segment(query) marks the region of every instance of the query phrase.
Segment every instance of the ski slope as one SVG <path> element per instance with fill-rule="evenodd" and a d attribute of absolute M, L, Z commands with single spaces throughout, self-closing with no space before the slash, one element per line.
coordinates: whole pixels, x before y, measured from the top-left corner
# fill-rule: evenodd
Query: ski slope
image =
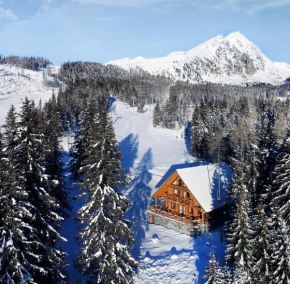
<path fill-rule="evenodd" d="M 205 283 L 203 277 L 211 249 L 215 251 L 218 259 L 222 261 L 225 248 L 225 244 L 221 243 L 218 229 L 198 238 L 193 238 L 169 229 L 156 225 L 146 223 L 146 211 L 150 201 L 150 197 L 155 188 L 169 168 L 175 165 L 185 164 L 185 166 L 196 165 L 197 161 L 188 154 L 186 142 L 182 137 L 182 130 L 153 129 L 152 120 L 152 106 L 148 106 L 143 113 L 138 113 L 124 103 L 115 100 L 112 106 L 111 113 L 117 138 L 119 142 L 123 157 L 122 162 L 123 167 L 128 170 L 131 180 L 129 186 L 125 189 L 125 193 L 131 200 L 133 204 L 126 217 L 135 222 L 134 232 L 136 241 L 133 252 L 140 262 L 139 269 L 134 281 L 141 284 L 168 283 Z"/>
<path fill-rule="evenodd" d="M 35 100 L 37 105 L 40 99 L 44 102 L 50 98 L 52 94 L 52 88 L 45 87 L 43 83 L 44 71 L 33 71 L 25 69 L 18 68 L 0 64 L 0 126 L 5 123 L 5 118 L 9 109 L 12 104 L 13 104 L 18 112 L 21 108 L 22 102 L 26 97 L 30 100 Z M 54 73 L 58 72 L 59 66 L 53 66 L 51 71 Z"/>

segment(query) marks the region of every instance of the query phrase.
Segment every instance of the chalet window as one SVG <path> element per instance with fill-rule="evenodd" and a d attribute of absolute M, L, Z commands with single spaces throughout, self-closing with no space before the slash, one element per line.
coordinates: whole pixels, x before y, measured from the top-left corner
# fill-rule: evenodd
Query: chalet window
<path fill-rule="evenodd" d="M 180 190 L 174 189 L 174 194 L 179 195 L 180 195 Z"/>
<path fill-rule="evenodd" d="M 186 187 L 183 181 L 179 178 L 178 178 L 171 184 L 176 185 Z"/>
<path fill-rule="evenodd" d="M 186 199 L 190 199 L 190 193 L 185 191 L 183 193 L 183 198 Z"/>
<path fill-rule="evenodd" d="M 172 183 L 175 185 L 181 185 L 181 180 L 182 179 L 178 178 Z"/>
<path fill-rule="evenodd" d="M 193 213 L 193 209 L 189 207 L 188 209 L 188 213 L 191 213 L 189 214 Z"/>
<path fill-rule="evenodd" d="M 180 205 L 180 212 L 179 213 L 183 215 L 185 215 L 185 206 Z"/>
<path fill-rule="evenodd" d="M 173 201 L 171 204 L 171 208 L 174 209 L 175 209 L 175 203 Z"/>

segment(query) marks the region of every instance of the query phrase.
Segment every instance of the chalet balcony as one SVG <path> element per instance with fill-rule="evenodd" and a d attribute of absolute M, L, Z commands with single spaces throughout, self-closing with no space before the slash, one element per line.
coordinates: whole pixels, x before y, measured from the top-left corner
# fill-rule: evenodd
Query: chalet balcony
<path fill-rule="evenodd" d="M 194 226 L 202 224 L 201 219 L 198 217 L 191 216 L 193 217 L 188 217 L 181 213 L 178 213 L 171 211 L 164 206 L 166 205 L 159 204 L 157 208 L 153 206 L 150 206 L 147 211 L 150 212 L 155 215 L 160 215 L 160 216 L 168 218 L 175 221 Z"/>
<path fill-rule="evenodd" d="M 165 200 L 173 201 L 177 203 L 183 204 L 185 205 L 194 206 L 194 201 L 188 198 L 185 198 L 179 195 L 175 194 L 171 194 L 165 193 Z"/>
<path fill-rule="evenodd" d="M 208 224 L 203 224 L 199 217 L 187 217 L 183 214 L 175 213 L 169 210 L 164 206 L 159 205 L 157 208 L 152 206 L 149 207 L 147 211 L 147 222 L 165 227 L 166 228 L 172 229 L 187 235 L 196 237 L 208 231 Z"/>

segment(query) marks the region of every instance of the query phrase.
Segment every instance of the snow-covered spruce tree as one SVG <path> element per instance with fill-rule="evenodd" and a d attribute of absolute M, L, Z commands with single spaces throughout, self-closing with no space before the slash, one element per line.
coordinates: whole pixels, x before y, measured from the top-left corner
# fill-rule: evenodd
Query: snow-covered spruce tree
<path fill-rule="evenodd" d="M 260 157 L 259 153 L 260 153 L 259 149 L 255 143 L 255 141 L 250 141 L 247 147 L 245 157 L 246 155 L 247 167 L 247 183 L 251 198 L 251 203 L 253 210 L 258 206 L 259 202 L 262 202 L 260 195 L 257 192 L 258 183 L 261 175 L 261 163 L 259 159 Z M 255 138 L 252 139 L 255 140 Z"/>
<path fill-rule="evenodd" d="M 164 106 L 163 111 L 163 126 L 166 128 L 170 129 L 174 129 L 176 128 L 177 120 L 177 112 L 179 104 L 177 91 L 176 93 L 171 87 L 170 90 L 169 97 Z"/>
<path fill-rule="evenodd" d="M 229 279 L 228 275 L 223 267 L 221 267 L 215 256 L 213 252 L 211 252 L 210 257 L 210 261 L 209 259 L 208 266 L 206 272 L 206 273 L 203 277 L 204 279 L 208 279 L 207 280 L 206 284 L 228 284 L 230 279 Z"/>
<path fill-rule="evenodd" d="M 133 237 L 129 222 L 123 219 L 125 213 L 130 206 L 129 200 L 117 192 L 124 184 L 125 178 L 122 172 L 120 160 L 121 156 L 120 150 L 118 149 L 113 127 L 107 113 L 106 107 L 103 107 L 100 112 L 93 120 L 88 135 L 88 145 L 86 149 L 87 158 L 83 161 L 83 169 L 84 175 L 83 182 L 79 184 L 83 194 L 79 196 L 85 198 L 85 205 L 77 212 L 77 216 L 83 228 L 77 237 L 81 247 L 78 251 L 79 255 L 75 260 L 75 264 L 87 277 L 87 283 L 114 283 L 118 284 L 131 283 L 134 270 L 137 266 L 136 262 L 129 251 L 134 242 Z"/>
<path fill-rule="evenodd" d="M 156 105 L 153 112 L 153 126 L 156 127 L 160 126 L 162 121 L 161 112 L 159 102 L 159 100 L 157 100 Z"/>
<path fill-rule="evenodd" d="M 264 203 L 266 214 L 270 210 L 268 206 L 271 200 L 273 191 L 273 173 L 277 160 L 277 138 L 275 132 L 275 124 L 274 109 L 267 109 L 265 110 L 262 108 L 260 116 L 259 135 L 258 144 L 257 142 L 258 149 L 257 153 L 259 162 L 259 166 L 258 170 L 259 174 L 257 181 L 256 187 L 257 203 L 260 199 L 261 194 L 264 199 Z"/>
<path fill-rule="evenodd" d="M 289 130 L 286 141 L 284 141 L 279 150 L 277 164 L 274 171 L 274 180 L 273 184 L 274 188 L 273 198 L 272 202 L 279 207 L 279 212 L 286 222 L 289 227 L 290 223 L 290 132 Z"/>
<path fill-rule="evenodd" d="M 27 214 L 24 209 L 18 201 L 26 197 L 25 194 L 17 184 L 15 174 L 9 160 L 3 151 L 2 136 L 0 138 L 0 283 L 16 284 L 17 283 L 26 283 L 25 281 L 30 278 L 30 274 L 19 260 L 18 254 L 22 254 L 16 250 L 20 250 L 14 242 L 15 239 L 23 239 L 22 232 L 26 226 L 29 227 L 29 225 L 23 222 L 23 213 Z"/>
<path fill-rule="evenodd" d="M 56 242 L 64 240 L 57 231 L 61 218 L 56 212 L 58 205 L 50 195 L 48 183 L 48 178 L 44 164 L 44 143 L 43 134 L 39 132 L 43 127 L 40 121 L 39 110 L 35 107 L 34 103 L 25 98 L 20 116 L 17 144 L 13 160 L 9 155 L 4 160 L 5 164 L 4 167 L 7 174 L 4 178 L 6 182 L 2 183 L 0 198 L 1 221 L 0 230 L 0 257 L 1 261 L 0 276 L 4 283 L 14 284 L 23 283 L 65 283 L 65 276 L 62 274 L 64 253 L 60 249 L 56 247 Z"/>
<path fill-rule="evenodd" d="M 209 157 L 209 145 L 213 129 L 212 128 L 211 122 L 213 117 L 212 116 L 212 110 L 211 105 L 208 105 L 206 101 L 201 101 L 200 107 L 201 125 L 199 126 L 202 132 L 201 151 L 201 156 L 207 158 Z"/>
<path fill-rule="evenodd" d="M 249 277 L 249 276 L 248 272 L 244 270 L 244 267 L 238 264 L 237 264 L 232 272 L 232 281 L 228 283 L 235 284 L 250 284 L 252 283 Z"/>
<path fill-rule="evenodd" d="M 13 167 L 13 161 L 12 156 L 5 155 L 3 151 L 0 150 L 0 233 L 0 283 L 14 284 L 23 283 L 37 283 L 34 279 L 30 269 L 28 268 L 36 264 L 30 263 L 30 259 L 33 255 L 33 252 L 26 252 L 29 247 L 30 238 L 27 238 L 32 231 L 31 225 L 27 221 L 29 216 L 31 219 L 27 198 L 27 192 L 22 188 L 17 180 L 16 174 Z"/>
<path fill-rule="evenodd" d="M 208 129 L 206 119 L 207 117 L 205 109 L 206 108 L 204 104 L 202 103 L 200 108 L 197 104 L 194 110 L 191 123 L 192 127 L 191 128 L 191 142 L 190 146 L 191 154 L 200 158 L 205 158 L 207 157 L 209 144 L 208 138 Z"/>
<path fill-rule="evenodd" d="M 254 283 L 267 284 L 267 283 L 271 284 L 271 272 L 270 268 L 271 266 L 270 262 L 271 248 L 270 249 L 271 244 L 269 226 L 270 222 L 268 218 L 265 213 L 264 208 L 262 201 L 258 205 L 253 220 L 253 229 L 255 237 L 253 244 L 253 248 L 254 264 L 252 268 L 252 276 Z"/>
<path fill-rule="evenodd" d="M 45 164 L 46 172 L 48 176 L 51 196 L 55 198 L 60 206 L 59 207 L 59 214 L 64 217 L 66 217 L 69 215 L 65 212 L 71 208 L 68 199 L 67 192 L 65 186 L 65 181 L 63 173 L 63 164 L 61 160 L 62 150 L 59 142 L 62 135 L 62 124 L 59 113 L 57 107 L 55 96 L 53 95 L 51 99 L 44 105 L 43 112 L 44 129 L 45 157 Z"/>
<path fill-rule="evenodd" d="M 9 110 L 7 114 L 4 127 L 5 130 L 5 134 L 3 138 L 3 142 L 5 145 L 5 151 L 10 160 L 14 160 L 15 149 L 17 145 L 17 114 L 15 110 L 15 107 L 12 105 Z"/>
<path fill-rule="evenodd" d="M 72 158 L 69 165 L 70 165 L 70 170 L 74 179 L 76 179 L 79 177 L 81 165 L 86 158 L 87 156 L 85 150 L 87 146 L 87 138 L 88 132 L 91 126 L 94 116 L 98 110 L 96 103 L 95 103 L 90 102 L 87 106 L 86 105 L 80 115 L 80 118 L 79 127 L 75 134 L 75 138 L 74 143 L 70 150 L 70 156 L 72 156 Z"/>
<path fill-rule="evenodd" d="M 289 243 L 290 243 L 288 226 L 287 226 L 285 221 L 280 215 L 277 207 L 272 207 L 272 222 L 271 237 L 272 243 L 271 250 L 272 248 L 271 261 L 271 269 L 272 279 L 271 284 L 290 284 L 290 248 Z"/>
<path fill-rule="evenodd" d="M 248 283 L 251 279 L 251 269 L 253 265 L 253 258 L 252 254 L 253 250 L 252 244 L 253 232 L 251 228 L 250 219 L 249 217 L 250 213 L 250 198 L 245 178 L 245 171 L 247 171 L 243 168 L 247 166 L 243 162 L 236 161 L 234 170 L 234 174 L 232 180 L 232 187 L 233 199 L 235 202 L 235 210 L 232 222 L 228 230 L 227 241 L 227 245 L 228 261 L 232 264 L 234 269 L 238 268 L 238 269 L 243 271 L 246 276 L 242 283 Z"/>
<path fill-rule="evenodd" d="M 202 123 L 200 113 L 199 106 L 197 105 L 194 110 L 191 122 L 191 137 L 190 150 L 192 155 L 199 157 L 201 157 L 201 144 L 203 136 L 203 132 L 201 126 L 202 128 Z"/>

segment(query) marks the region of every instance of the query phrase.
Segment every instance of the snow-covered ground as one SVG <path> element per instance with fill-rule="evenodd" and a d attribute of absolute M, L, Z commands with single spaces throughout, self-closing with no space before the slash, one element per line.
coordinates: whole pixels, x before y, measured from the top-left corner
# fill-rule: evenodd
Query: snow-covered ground
<path fill-rule="evenodd" d="M 41 98 L 43 102 L 51 97 L 52 93 L 52 88 L 44 87 L 43 80 L 44 74 L 43 76 L 44 71 L 33 71 L 14 67 L 10 67 L 7 65 L 0 65 L 0 125 L 4 124 L 6 115 L 9 109 L 12 104 L 15 106 L 17 111 L 19 111 L 23 101 L 26 96 L 29 99 L 34 99 L 37 104 Z M 52 67 L 52 72 L 57 72 L 59 67 L 55 66 L 56 67 Z"/>
<path fill-rule="evenodd" d="M 124 168 L 128 170 L 131 178 L 131 182 L 124 192 L 132 200 L 133 206 L 129 211 L 127 217 L 136 223 L 134 230 L 136 234 L 136 242 L 133 251 L 134 255 L 140 260 L 140 267 L 135 279 L 137 283 L 204 283 L 203 277 L 211 249 L 216 252 L 217 258 L 222 260 L 225 248 L 220 242 L 219 230 L 215 230 L 198 238 L 193 238 L 169 229 L 156 225 L 146 223 L 146 211 L 149 204 L 151 195 L 162 178 L 169 168 L 182 164 L 192 165 L 197 162 L 188 154 L 186 142 L 182 137 L 182 131 L 158 129 L 152 127 L 152 107 L 148 107 L 144 113 L 138 113 L 124 103 L 115 100 L 111 112 L 116 134 L 119 141 L 123 157 L 122 163 Z"/>

